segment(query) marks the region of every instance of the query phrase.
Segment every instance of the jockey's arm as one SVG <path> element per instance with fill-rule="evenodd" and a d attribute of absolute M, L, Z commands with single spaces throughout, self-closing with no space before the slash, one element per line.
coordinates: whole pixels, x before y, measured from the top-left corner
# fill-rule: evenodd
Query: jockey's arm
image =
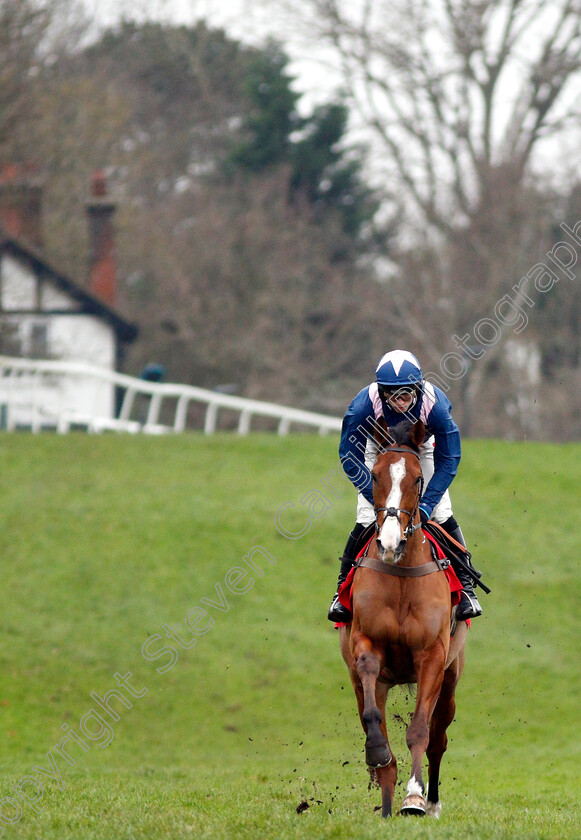
<path fill-rule="evenodd" d="M 461 457 L 461 445 L 459 429 L 449 412 L 445 412 L 445 416 L 436 416 L 430 424 L 430 431 L 434 436 L 434 473 L 422 496 L 421 506 L 429 516 L 451 484 L 457 472 Z"/>
<path fill-rule="evenodd" d="M 359 492 L 373 505 L 373 499 L 371 475 L 365 464 L 365 455 L 368 439 L 371 435 L 372 427 L 370 420 L 373 415 L 373 408 L 368 395 L 368 389 L 364 388 L 354 399 L 346 411 L 343 421 L 339 451 L 339 455 L 344 471 Z"/>

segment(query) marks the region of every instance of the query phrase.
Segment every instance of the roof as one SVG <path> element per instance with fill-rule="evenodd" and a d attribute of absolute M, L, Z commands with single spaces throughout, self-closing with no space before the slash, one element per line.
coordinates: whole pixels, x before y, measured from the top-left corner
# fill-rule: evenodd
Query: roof
<path fill-rule="evenodd" d="M 117 312 L 78 283 L 55 269 L 37 249 L 10 236 L 0 226 L 0 251 L 10 254 L 19 259 L 27 261 L 32 267 L 38 276 L 52 283 L 60 290 L 79 303 L 81 313 L 92 314 L 108 322 L 116 333 L 119 340 L 126 342 L 133 342 L 138 334 L 138 327 L 124 318 Z"/>

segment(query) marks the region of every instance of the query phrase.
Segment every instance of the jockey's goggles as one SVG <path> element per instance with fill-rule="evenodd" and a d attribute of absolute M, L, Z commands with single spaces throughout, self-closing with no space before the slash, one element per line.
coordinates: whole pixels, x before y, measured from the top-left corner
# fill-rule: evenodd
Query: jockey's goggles
<path fill-rule="evenodd" d="M 390 405 L 393 409 L 407 412 L 415 406 L 418 398 L 418 390 L 412 386 L 386 387 L 379 386 L 378 390 L 381 399 Z"/>
<path fill-rule="evenodd" d="M 401 398 L 406 400 L 411 398 L 414 402 L 417 397 L 417 390 L 411 386 L 400 386 L 394 387 L 378 386 L 378 390 L 381 398 L 387 400 L 394 400 Z"/>

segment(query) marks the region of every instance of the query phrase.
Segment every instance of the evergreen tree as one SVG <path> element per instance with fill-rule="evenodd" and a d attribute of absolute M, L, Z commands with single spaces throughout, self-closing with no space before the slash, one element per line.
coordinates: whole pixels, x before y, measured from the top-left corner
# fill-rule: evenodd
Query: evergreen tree
<path fill-rule="evenodd" d="M 275 42 L 270 41 L 263 51 L 257 53 L 250 63 L 244 86 L 244 91 L 249 103 L 249 111 L 243 122 L 243 129 L 247 138 L 238 145 L 231 157 L 233 163 L 254 172 L 259 172 L 270 166 L 277 165 L 289 159 L 291 143 L 290 136 L 301 124 L 295 107 L 300 96 L 291 90 L 292 79 L 287 73 L 288 58 Z"/>
<path fill-rule="evenodd" d="M 354 238 L 358 236 L 364 223 L 372 218 L 378 206 L 372 190 L 364 183 L 361 172 L 362 162 L 359 156 L 349 157 L 342 143 L 347 127 L 348 111 L 345 105 L 336 102 L 316 108 L 311 117 L 307 120 L 303 137 L 291 146 L 290 155 L 292 170 L 291 186 L 293 190 L 303 190 L 319 213 L 335 209 L 340 215 L 343 232 Z"/>
<path fill-rule="evenodd" d="M 362 154 L 360 150 L 349 150 L 344 143 L 348 120 L 348 110 L 343 103 L 330 103 L 317 107 L 308 117 L 300 118 L 296 110 L 300 96 L 291 89 L 293 79 L 287 72 L 288 58 L 279 45 L 272 42 L 251 61 L 244 88 L 251 108 L 243 120 L 244 140 L 238 143 L 229 159 L 229 166 L 259 173 L 270 167 L 288 164 L 291 172 L 289 186 L 291 198 L 304 195 L 312 207 L 316 219 L 333 212 L 338 214 L 343 233 L 354 239 L 358 237 L 365 222 L 372 219 L 378 207 L 372 191 L 364 182 L 362 175 Z"/>

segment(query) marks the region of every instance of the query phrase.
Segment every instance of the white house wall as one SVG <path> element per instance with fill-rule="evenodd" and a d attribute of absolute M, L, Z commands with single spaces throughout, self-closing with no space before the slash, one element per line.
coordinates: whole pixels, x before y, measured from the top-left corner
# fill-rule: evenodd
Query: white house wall
<path fill-rule="evenodd" d="M 35 276 L 28 268 L 18 261 L 5 255 L 2 260 L 1 273 L 1 307 L 3 311 L 26 310 L 36 309 L 38 305 L 37 294 L 37 281 Z"/>
<path fill-rule="evenodd" d="M 78 303 L 65 294 L 48 282 L 44 281 L 41 285 L 40 290 L 40 308 L 43 310 L 69 310 L 73 311 L 78 309 Z"/>
<path fill-rule="evenodd" d="M 93 316 L 88 315 L 60 316 L 51 317 L 50 330 L 51 357 L 65 361 L 84 362 L 115 370 L 115 341 L 113 330 L 104 322 Z M 64 387 L 63 401 L 69 411 L 98 417 L 109 418 L 114 417 L 114 388 L 111 384 L 91 379 L 66 379 Z"/>
<path fill-rule="evenodd" d="M 86 362 L 113 370 L 115 366 L 115 338 L 112 328 L 95 316 L 85 314 L 81 315 L 54 315 L 50 317 L 49 345 L 51 358 L 75 361 Z"/>
<path fill-rule="evenodd" d="M 39 375 L 26 372 L 16 377 L 3 379 L 0 385 L 0 405 L 3 409 L 1 414 L 3 423 L 11 428 L 24 427 L 57 427 L 61 418 L 66 418 L 72 422 L 87 423 L 90 418 L 110 419 L 114 416 L 113 387 L 86 376 L 66 374 Z"/>
<path fill-rule="evenodd" d="M 4 254 L 1 261 L 0 276 L 0 298 L 4 324 L 17 328 L 16 337 L 20 346 L 20 355 L 36 358 L 34 336 L 43 335 L 45 349 L 41 355 L 50 359 L 87 363 L 111 370 L 116 368 L 116 337 L 113 327 L 105 320 L 93 315 L 77 312 L 79 303 L 45 278 L 40 282 L 28 265 Z M 10 424 L 30 426 L 32 416 L 43 424 L 52 425 L 61 414 L 107 418 L 113 418 L 115 409 L 115 395 L 113 386 L 90 377 L 57 377 L 38 379 L 26 375 L 11 384 L 17 393 L 17 399 L 10 401 Z"/>

